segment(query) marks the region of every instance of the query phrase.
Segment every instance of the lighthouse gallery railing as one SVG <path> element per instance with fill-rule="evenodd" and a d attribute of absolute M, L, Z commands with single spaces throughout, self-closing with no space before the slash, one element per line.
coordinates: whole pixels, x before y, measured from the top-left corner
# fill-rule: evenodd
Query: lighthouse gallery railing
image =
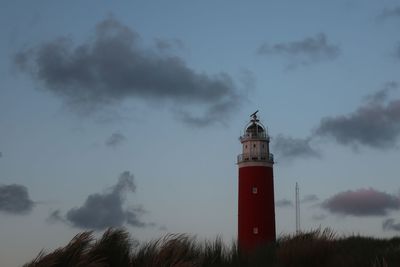
<path fill-rule="evenodd" d="M 239 138 L 241 142 L 242 141 L 243 141 L 251 139 L 258 139 L 269 140 L 269 135 L 264 132 L 254 133 L 248 132 L 244 134 Z"/>
<path fill-rule="evenodd" d="M 239 154 L 237 157 L 237 161 L 238 163 L 242 162 L 251 161 L 261 161 L 274 162 L 274 157 L 272 153 L 250 153 L 242 153 L 244 154 Z"/>

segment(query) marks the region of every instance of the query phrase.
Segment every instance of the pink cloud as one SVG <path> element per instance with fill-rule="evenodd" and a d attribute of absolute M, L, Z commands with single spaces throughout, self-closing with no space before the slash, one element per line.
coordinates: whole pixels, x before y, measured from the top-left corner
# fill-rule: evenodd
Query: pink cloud
<path fill-rule="evenodd" d="M 355 191 L 348 190 L 348 191 L 341 192 L 329 198 L 322 203 L 322 207 L 330 212 L 344 215 L 363 216 L 383 216 L 387 214 L 390 210 L 396 210 L 400 209 L 400 200 L 398 196 L 391 195 L 385 192 L 381 192 L 371 188 L 367 189 L 359 189 Z"/>

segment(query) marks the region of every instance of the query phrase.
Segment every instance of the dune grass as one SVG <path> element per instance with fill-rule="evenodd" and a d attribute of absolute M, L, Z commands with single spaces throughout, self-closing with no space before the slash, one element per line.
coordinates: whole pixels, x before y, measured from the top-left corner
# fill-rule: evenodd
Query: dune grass
<path fill-rule="evenodd" d="M 49 253 L 41 251 L 35 259 L 23 266 L 26 267 L 61 267 L 74 266 L 101 267 L 111 266 L 122 267 L 126 266 L 139 267 L 193 267 L 240 266 L 303 267 L 377 267 L 400 266 L 400 238 L 384 239 L 357 236 L 339 237 L 332 231 L 328 229 L 323 230 L 319 229 L 312 231 L 295 235 L 288 235 L 280 237 L 277 242 L 259 248 L 251 254 L 244 254 L 238 248 L 236 242 L 228 247 L 219 236 L 213 241 L 198 242 L 195 238 L 181 234 L 170 234 L 162 238 L 143 244 L 133 241 L 127 231 L 122 229 L 108 229 L 98 241 L 94 239 L 92 232 L 84 232 L 77 235 L 66 246 Z"/>

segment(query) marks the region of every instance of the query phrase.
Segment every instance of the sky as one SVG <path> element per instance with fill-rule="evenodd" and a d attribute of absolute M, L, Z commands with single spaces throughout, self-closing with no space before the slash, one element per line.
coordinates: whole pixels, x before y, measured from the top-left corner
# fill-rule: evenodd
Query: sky
<path fill-rule="evenodd" d="M 241 153 L 240 137 L 251 113 L 256 111 L 271 136 L 271 151 L 275 157 L 274 173 L 277 234 L 281 236 L 295 232 L 295 183 L 300 187 L 302 230 L 330 227 L 339 235 L 357 234 L 388 238 L 400 234 L 399 138 L 400 134 L 400 38 L 398 32 L 400 24 L 400 2 L 387 0 L 377 1 L 346 0 L 330 1 L 183 1 L 179 0 L 163 1 L 14 1 L 1 0 L 0 5 L 0 27 L 2 34 L 0 47 L 0 223 L 0 266 L 19 266 L 32 259 L 43 249 L 50 251 L 65 244 L 78 232 L 93 230 L 99 235 L 108 227 L 125 227 L 135 239 L 143 242 L 171 233 L 187 233 L 201 239 L 211 239 L 219 235 L 228 243 L 237 238 L 237 173 L 236 156 Z"/>

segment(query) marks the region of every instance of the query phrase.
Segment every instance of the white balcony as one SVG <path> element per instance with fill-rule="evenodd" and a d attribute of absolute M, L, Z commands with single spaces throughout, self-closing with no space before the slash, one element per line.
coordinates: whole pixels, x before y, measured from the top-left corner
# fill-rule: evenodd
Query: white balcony
<path fill-rule="evenodd" d="M 258 161 L 274 163 L 274 158 L 272 153 L 251 153 L 253 154 L 247 153 L 243 153 L 245 154 L 239 154 L 237 157 L 237 163 L 254 161 Z"/>
<path fill-rule="evenodd" d="M 243 142 L 249 140 L 265 140 L 269 142 L 270 139 L 268 135 L 264 132 L 254 133 L 248 132 L 244 134 L 239 138 L 241 142 Z"/>

